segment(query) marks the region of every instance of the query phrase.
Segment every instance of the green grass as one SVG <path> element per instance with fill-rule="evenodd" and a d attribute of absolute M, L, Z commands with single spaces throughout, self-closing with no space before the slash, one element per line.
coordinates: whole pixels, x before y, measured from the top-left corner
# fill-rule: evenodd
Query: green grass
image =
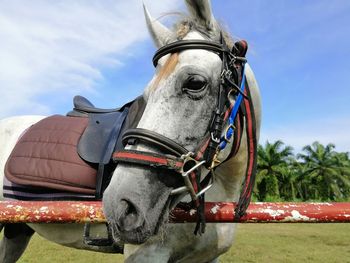
<path fill-rule="evenodd" d="M 280 262 L 284 263 L 295 262 L 312 262 L 343 263 L 350 262 L 350 247 L 349 242 L 350 224 L 240 224 L 238 227 L 238 232 L 235 243 L 229 252 L 222 256 L 220 262 L 228 263 L 233 262 L 241 262 L 245 263 L 252 262 L 267 263 Z M 21 263 L 68 263 L 72 262 L 83 263 L 109 263 L 111 262 L 116 263 L 123 262 L 123 257 L 119 255 L 104 254 L 78 250 L 67 248 L 45 241 L 36 234 L 31 241 L 27 250 L 19 261 Z"/>
<path fill-rule="evenodd" d="M 238 226 L 238 233 L 235 244 L 228 253 L 221 257 L 221 262 L 229 263 L 232 262 L 244 262 L 242 263 L 255 262 L 263 263 L 278 262 L 288 263 L 295 262 L 312 262 L 343 263 L 350 262 L 350 246 L 349 242 L 350 228 L 350 224 L 244 224 Z"/>

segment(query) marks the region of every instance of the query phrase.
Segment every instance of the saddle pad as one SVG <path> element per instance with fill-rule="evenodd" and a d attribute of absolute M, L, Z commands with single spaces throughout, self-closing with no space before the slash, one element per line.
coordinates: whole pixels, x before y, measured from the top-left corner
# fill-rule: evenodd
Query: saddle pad
<path fill-rule="evenodd" d="M 20 185 L 10 182 L 4 175 L 3 180 L 3 196 L 5 200 L 10 200 L 33 201 L 95 201 L 96 199 L 94 194 L 89 194 L 77 193 L 59 190 L 40 187 L 31 186 L 25 185 Z"/>
<path fill-rule="evenodd" d="M 80 117 L 67 117 L 58 115 L 54 115 L 40 121 L 29 128 L 22 136 L 17 143 L 8 160 L 5 167 L 5 175 L 8 180 L 16 184 L 47 188 L 78 193 L 89 194 L 94 194 L 96 185 L 96 170 L 80 158 L 77 152 L 77 144 L 88 123 L 88 118 Z"/>

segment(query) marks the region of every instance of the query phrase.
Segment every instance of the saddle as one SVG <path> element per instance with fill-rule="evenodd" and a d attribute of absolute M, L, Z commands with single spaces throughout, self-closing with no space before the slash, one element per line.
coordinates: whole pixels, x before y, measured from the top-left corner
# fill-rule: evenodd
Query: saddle
<path fill-rule="evenodd" d="M 78 193 L 95 195 L 96 200 L 102 198 L 103 191 L 108 185 L 115 166 L 110 160 L 113 152 L 122 148 L 121 135 L 125 129 L 136 126 L 142 115 L 145 105 L 143 98 L 139 97 L 117 109 L 101 109 L 96 107 L 84 97 L 76 96 L 73 101 L 74 107 L 66 116 L 54 115 L 46 118 L 31 126 L 21 137 L 14 148 L 5 166 L 5 175 L 8 180 L 16 184 L 20 185 Z"/>

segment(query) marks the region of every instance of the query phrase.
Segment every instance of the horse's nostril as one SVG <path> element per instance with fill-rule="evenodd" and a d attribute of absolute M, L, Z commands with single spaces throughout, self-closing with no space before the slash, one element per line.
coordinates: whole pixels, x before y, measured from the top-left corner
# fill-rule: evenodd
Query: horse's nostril
<path fill-rule="evenodd" d="M 137 213 L 136 209 L 132 203 L 128 203 L 127 207 L 126 212 L 125 214 L 127 215 L 131 214 L 135 214 Z"/>
<path fill-rule="evenodd" d="M 142 218 L 139 214 L 135 206 L 130 202 L 126 200 L 121 200 L 119 204 L 119 209 L 117 209 L 119 214 L 118 221 L 117 219 L 117 224 L 120 230 L 127 231 L 129 231 L 134 230 L 142 225 Z"/>

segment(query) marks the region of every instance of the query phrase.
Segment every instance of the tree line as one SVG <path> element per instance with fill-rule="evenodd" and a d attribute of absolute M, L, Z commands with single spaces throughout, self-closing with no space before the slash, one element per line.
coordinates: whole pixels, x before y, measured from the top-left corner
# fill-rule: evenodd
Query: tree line
<path fill-rule="evenodd" d="M 254 201 L 350 201 L 350 161 L 348 152 L 339 152 L 335 151 L 335 144 L 330 144 L 324 145 L 318 142 L 315 142 L 302 148 L 302 152 L 297 154 L 293 154 L 293 148 L 284 144 L 281 140 L 271 143 L 267 141 L 264 145 L 258 145 L 258 157 L 256 181 L 252 199 Z"/>

